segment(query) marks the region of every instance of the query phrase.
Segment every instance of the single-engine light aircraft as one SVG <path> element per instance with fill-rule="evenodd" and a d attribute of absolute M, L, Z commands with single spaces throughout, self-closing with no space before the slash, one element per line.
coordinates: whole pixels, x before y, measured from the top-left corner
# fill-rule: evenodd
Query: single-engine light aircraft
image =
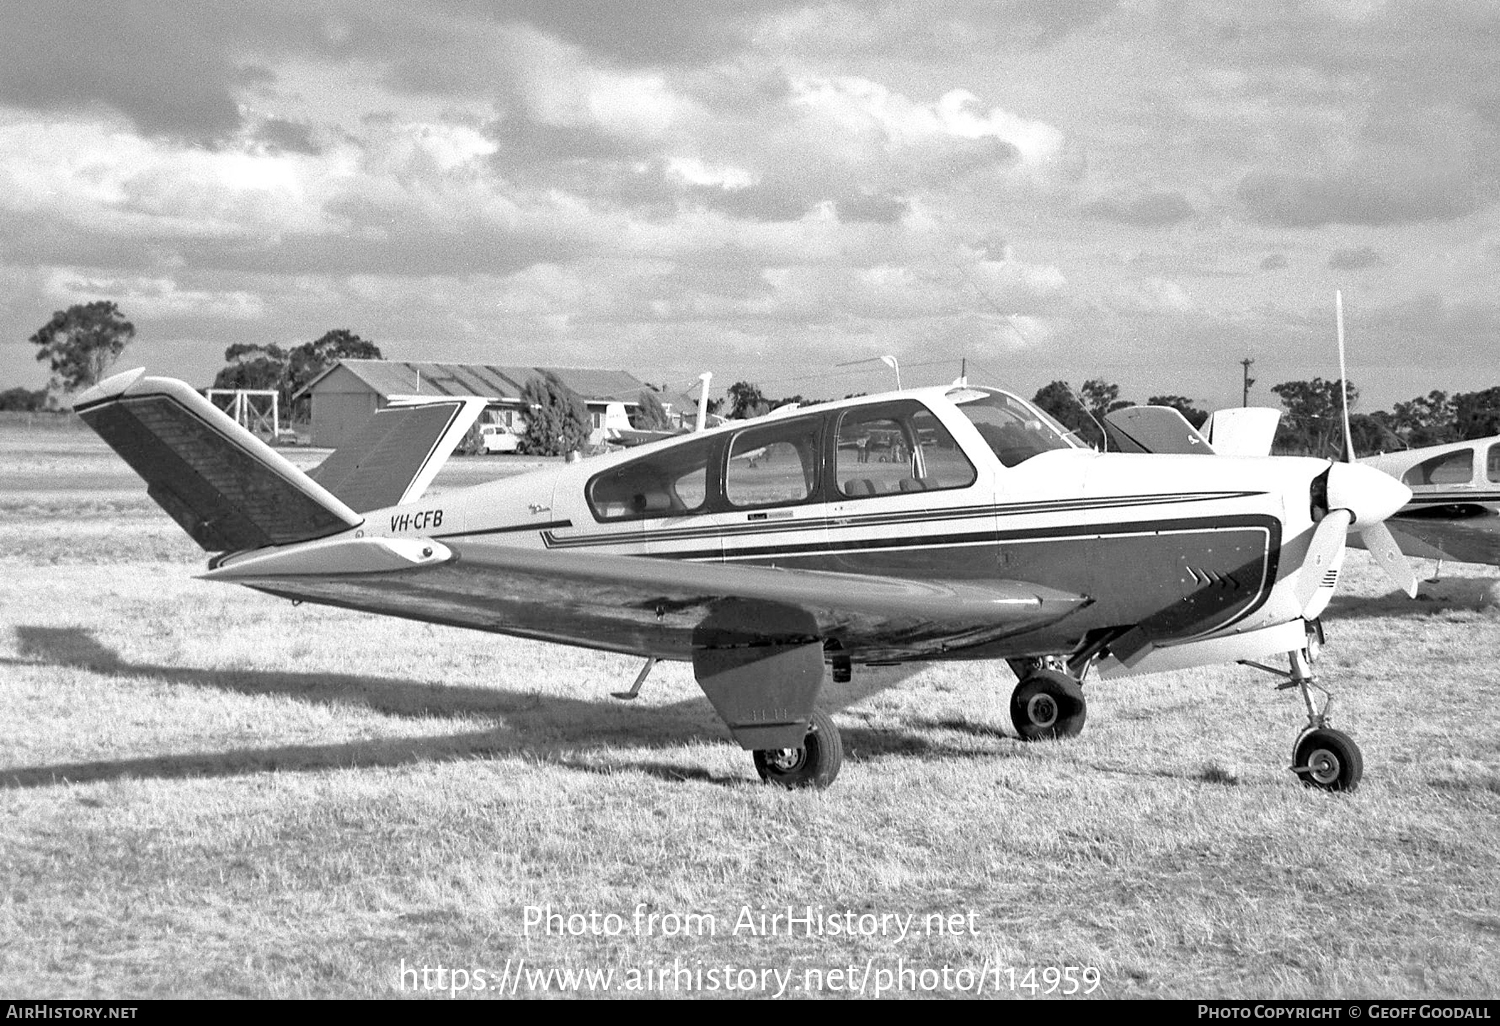
<path fill-rule="evenodd" d="M 1394 515 L 1387 525 L 1407 556 L 1495 565 L 1500 565 L 1500 435 L 1366 457 L 1359 461 L 1394 476 L 1413 491 L 1411 501 Z"/>
<path fill-rule="evenodd" d="M 304 474 L 182 382 L 131 371 L 112 377 L 79 397 L 76 412 L 146 480 L 149 493 L 211 556 L 204 579 L 241 584 L 276 596 L 645 657 L 629 697 L 635 696 L 657 659 L 689 660 L 702 690 L 764 779 L 789 787 L 831 784 L 843 759 L 839 730 L 817 703 L 826 672 L 846 681 L 854 667 L 933 660 L 1007 660 L 1017 676 L 1009 710 L 1023 740 L 1076 736 L 1087 719 L 1082 679 L 1246 660 L 1302 694 L 1308 721 L 1294 743 L 1292 769 L 1310 787 L 1352 790 L 1363 772 L 1359 748 L 1313 702 L 1314 662 L 1323 637 L 1318 619 L 1335 590 L 1350 528 L 1371 532 L 1410 499 L 1410 489 L 1371 467 L 1307 458 L 1094 453 L 1033 404 L 1000 389 L 962 385 L 906 390 L 799 408 L 432 497 L 422 491 L 480 411 L 477 399 L 414 403 L 377 412 L 355 451 L 339 450 Z M 1288 671 L 1253 662 L 1284 653 Z"/>

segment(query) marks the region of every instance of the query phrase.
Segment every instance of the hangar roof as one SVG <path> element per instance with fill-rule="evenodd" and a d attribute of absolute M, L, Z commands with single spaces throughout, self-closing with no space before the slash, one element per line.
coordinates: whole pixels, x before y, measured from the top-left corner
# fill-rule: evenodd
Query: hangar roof
<path fill-rule="evenodd" d="M 526 381 L 547 372 L 554 374 L 570 389 L 589 402 L 613 401 L 634 405 L 640 392 L 649 386 L 625 371 L 584 368 L 546 367 L 399 361 L 364 359 L 343 359 L 325 370 L 300 390 L 294 398 L 313 392 L 340 366 L 382 397 L 419 394 L 469 396 L 517 400 Z"/>

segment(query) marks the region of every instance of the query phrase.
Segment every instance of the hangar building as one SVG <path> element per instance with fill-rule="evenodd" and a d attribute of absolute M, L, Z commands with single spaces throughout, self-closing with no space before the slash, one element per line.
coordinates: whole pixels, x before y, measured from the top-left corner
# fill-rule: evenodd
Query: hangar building
<path fill-rule="evenodd" d="M 344 359 L 327 369 L 294 396 L 294 401 L 305 395 L 311 398 L 312 445 L 339 448 L 364 426 L 365 421 L 393 398 L 416 396 L 479 396 L 492 400 L 484 422 L 501 424 L 517 433 L 524 431 L 525 406 L 519 397 L 526 382 L 549 371 L 583 399 L 589 410 L 594 431 L 591 442 L 597 443 L 603 436 L 605 419 L 614 405 L 627 414 L 638 405 L 638 395 L 649 387 L 628 372 L 598 369 Z"/>

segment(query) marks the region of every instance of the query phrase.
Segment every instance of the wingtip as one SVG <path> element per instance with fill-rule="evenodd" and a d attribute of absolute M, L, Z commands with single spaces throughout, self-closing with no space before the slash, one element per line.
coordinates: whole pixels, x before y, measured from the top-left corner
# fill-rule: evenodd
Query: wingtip
<path fill-rule="evenodd" d="M 114 375 L 98 383 L 79 395 L 74 402 L 74 409 L 90 405 L 106 399 L 118 397 L 145 374 L 145 367 L 138 367 Z"/>

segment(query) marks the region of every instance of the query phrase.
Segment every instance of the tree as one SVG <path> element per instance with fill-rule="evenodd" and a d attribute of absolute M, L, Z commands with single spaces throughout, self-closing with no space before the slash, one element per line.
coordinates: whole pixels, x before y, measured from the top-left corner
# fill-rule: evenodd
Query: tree
<path fill-rule="evenodd" d="M 49 322 L 37 331 L 28 341 L 38 346 L 37 361 L 50 361 L 53 387 L 69 393 L 97 384 L 134 336 L 136 328 L 123 317 L 114 301 L 101 301 L 84 304 L 76 304 L 63 311 L 55 312 Z"/>
<path fill-rule="evenodd" d="M 225 358 L 228 364 L 217 373 L 212 387 L 223 389 L 276 389 L 280 394 L 280 401 L 283 406 L 289 405 L 291 392 L 288 374 L 290 354 L 275 344 L 261 344 L 238 343 L 225 349 Z"/>
<path fill-rule="evenodd" d="M 1390 426 L 1407 445 L 1419 447 L 1454 441 L 1459 439 L 1455 429 L 1456 413 L 1453 399 L 1445 392 L 1433 389 L 1426 397 L 1420 396 L 1408 401 L 1394 404 Z"/>
<path fill-rule="evenodd" d="M 288 355 L 287 383 L 290 394 L 295 394 L 340 359 L 383 359 L 378 347 L 346 329 L 336 329 L 327 332 L 317 340 L 293 348 Z"/>
<path fill-rule="evenodd" d="M 522 388 L 521 399 L 526 406 L 527 427 L 521 441 L 521 450 L 528 454 L 556 456 L 579 451 L 587 444 L 591 429 L 588 411 L 582 399 L 550 372 L 529 379 Z"/>
<path fill-rule="evenodd" d="M 1084 382 L 1082 399 L 1066 381 L 1055 381 L 1037 392 L 1032 401 L 1052 416 L 1059 423 L 1095 449 L 1104 445 L 1103 423 L 1105 414 L 1128 407 L 1128 402 L 1121 401 L 1121 387 L 1096 378 Z"/>
<path fill-rule="evenodd" d="M 378 346 L 345 329 L 328 331 L 319 339 L 288 349 L 272 344 L 238 343 L 225 349 L 226 366 L 215 376 L 213 387 L 231 389 L 277 389 L 282 409 L 290 411 L 292 397 L 336 361 L 347 358 L 383 359 Z"/>
<path fill-rule="evenodd" d="M 663 405 L 653 390 L 643 390 L 639 395 L 636 409 L 632 411 L 631 420 L 632 426 L 639 430 L 668 430 L 672 425 Z"/>
<path fill-rule="evenodd" d="M 0 393 L 0 411 L 12 411 L 35 412 L 47 408 L 48 390 L 42 389 L 34 391 L 19 387 L 13 387 Z"/>
<path fill-rule="evenodd" d="M 1208 412 L 1192 406 L 1192 400 L 1178 395 L 1162 395 L 1148 398 L 1147 405 L 1169 407 L 1175 409 L 1195 428 L 1201 428 L 1208 418 Z"/>
<path fill-rule="evenodd" d="M 1453 401 L 1455 413 L 1455 430 L 1459 440 L 1479 438 L 1500 433 L 1500 385 L 1485 390 L 1455 395 Z"/>
<path fill-rule="evenodd" d="M 1310 381 L 1287 382 L 1273 386 L 1272 391 L 1279 396 L 1286 412 L 1276 434 L 1276 446 L 1284 451 L 1300 452 L 1315 456 L 1337 458 L 1342 452 L 1343 444 L 1341 382 L 1337 379 L 1330 381 L 1317 377 Z M 1358 391 L 1351 381 L 1348 385 L 1348 402 L 1351 411 L 1358 401 Z"/>
<path fill-rule="evenodd" d="M 769 409 L 760 388 L 754 384 L 743 381 L 739 381 L 729 387 L 727 394 L 730 405 L 729 419 L 747 419 L 763 415 Z"/>
<path fill-rule="evenodd" d="M 1108 413 L 1130 406 L 1130 402 L 1119 399 L 1120 386 L 1097 379 L 1092 379 L 1085 382 L 1081 389 L 1083 401 L 1087 404 L 1090 413 L 1101 422 Z"/>

